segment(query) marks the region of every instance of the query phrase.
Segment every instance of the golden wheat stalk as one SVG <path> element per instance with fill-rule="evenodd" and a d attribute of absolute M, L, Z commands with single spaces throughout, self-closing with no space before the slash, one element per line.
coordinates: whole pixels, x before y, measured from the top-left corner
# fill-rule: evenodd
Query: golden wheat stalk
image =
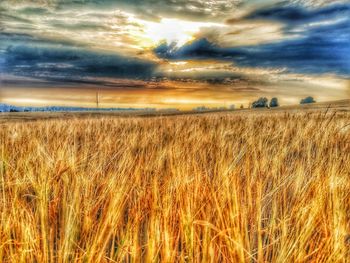
<path fill-rule="evenodd" d="M 5 262 L 345 262 L 349 259 L 350 239 L 350 130 L 348 113 L 310 113 L 228 114 L 142 118 L 116 118 L 57 120 L 2 124 L 0 131 L 1 144 L 0 189 L 0 261 Z"/>

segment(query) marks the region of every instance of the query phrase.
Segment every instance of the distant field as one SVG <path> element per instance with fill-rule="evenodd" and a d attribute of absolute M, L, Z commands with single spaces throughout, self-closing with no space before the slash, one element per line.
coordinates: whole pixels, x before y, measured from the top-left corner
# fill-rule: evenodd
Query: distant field
<path fill-rule="evenodd" d="M 150 117 L 90 114 L 49 113 L 2 114 L 0 129 L 0 262 L 347 262 L 350 258 L 350 114 L 347 104 L 337 104 L 330 107 L 318 104 L 304 107 L 310 109 L 304 111 L 299 107 L 274 110 L 240 110 L 229 112 Z"/>
<path fill-rule="evenodd" d="M 106 111 L 96 112 L 29 112 L 7 113 L 0 113 L 0 123 L 23 121 L 50 120 L 55 119 L 89 118 L 114 117 L 134 117 L 136 116 L 141 117 L 164 116 L 199 114 L 203 114 L 223 112 L 230 112 L 240 114 L 250 113 L 253 110 L 255 113 L 276 112 L 284 111 L 293 112 L 301 110 L 303 111 L 326 110 L 336 110 L 340 112 L 350 112 L 350 100 L 342 100 L 340 101 L 335 101 L 302 105 L 283 106 L 269 109 L 246 109 L 224 110 L 213 110 L 200 112 L 192 111 L 181 111 L 177 112 L 167 111 L 158 111 L 154 112 L 140 111 L 116 111 L 110 112 Z"/>

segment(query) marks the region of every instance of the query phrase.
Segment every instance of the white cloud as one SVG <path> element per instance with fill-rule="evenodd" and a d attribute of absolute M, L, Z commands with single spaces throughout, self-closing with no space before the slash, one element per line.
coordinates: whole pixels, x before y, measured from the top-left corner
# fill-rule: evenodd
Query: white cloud
<path fill-rule="evenodd" d="M 340 3 L 344 3 L 344 0 L 291 0 L 290 2 L 294 4 L 302 5 L 304 6 L 311 7 L 315 7 L 315 8 L 324 6 L 332 4 Z"/>

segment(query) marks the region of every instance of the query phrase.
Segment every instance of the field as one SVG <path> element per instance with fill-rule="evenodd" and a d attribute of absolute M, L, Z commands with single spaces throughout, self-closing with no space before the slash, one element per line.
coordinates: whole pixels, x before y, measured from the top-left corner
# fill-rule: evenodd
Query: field
<path fill-rule="evenodd" d="M 0 262 L 348 262 L 350 256 L 350 111 L 322 108 L 313 110 L 245 111 L 169 116 L 87 116 L 16 121 L 8 121 L 8 114 L 0 126 Z"/>

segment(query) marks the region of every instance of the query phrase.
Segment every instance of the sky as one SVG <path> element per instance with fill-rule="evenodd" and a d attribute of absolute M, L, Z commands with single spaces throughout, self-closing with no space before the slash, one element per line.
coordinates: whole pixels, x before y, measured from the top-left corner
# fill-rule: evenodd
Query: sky
<path fill-rule="evenodd" d="M 331 101 L 349 98 L 350 76 L 350 1 L 322 0 L 169 0 L 0 0 L 0 103 L 35 106 L 52 105 L 94 107 L 98 91 L 101 107 L 171 108 L 188 109 L 199 106 L 213 107 L 235 105 L 247 105 L 259 97 L 278 97 L 281 104 L 296 104 L 304 97 L 311 95 L 318 101 Z"/>

